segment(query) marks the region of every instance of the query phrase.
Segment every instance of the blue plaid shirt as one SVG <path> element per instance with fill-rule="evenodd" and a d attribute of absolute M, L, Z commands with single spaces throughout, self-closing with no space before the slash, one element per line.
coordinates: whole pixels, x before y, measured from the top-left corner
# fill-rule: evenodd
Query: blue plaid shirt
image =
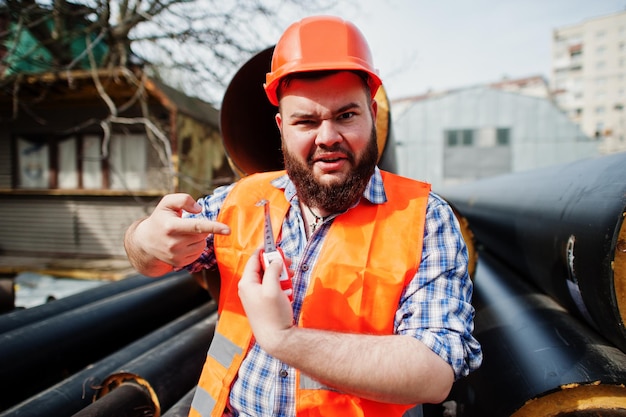
<path fill-rule="evenodd" d="M 405 289 L 399 303 L 394 322 L 395 333 L 414 337 L 426 345 L 451 365 L 457 378 L 465 375 L 479 366 L 483 358 L 479 344 L 472 335 L 474 310 L 471 304 L 472 284 L 467 273 L 468 255 L 457 221 L 448 204 L 432 192 L 428 200 L 421 264 L 415 277 Z M 282 417 L 295 416 L 295 373 L 293 369 L 270 356 L 255 343 L 243 363 L 230 393 L 230 415 L 255 417 L 274 416 Z M 292 260 L 294 295 L 293 308 L 296 321 L 300 312 L 312 269 L 320 252 L 325 237 L 333 221 L 332 215 L 307 240 L 303 218 L 294 186 L 286 175 L 273 181 L 273 185 L 283 190 L 291 205 L 283 224 L 280 245 L 286 257 Z M 212 195 L 198 200 L 203 209 L 201 213 L 189 217 L 204 217 L 215 221 L 221 206 L 233 185 L 217 188 Z M 374 204 L 382 204 L 387 200 L 380 172 L 377 168 L 362 196 Z M 217 267 L 213 249 L 213 235 L 207 238 L 207 248 L 197 261 L 187 267 L 191 271 Z"/>

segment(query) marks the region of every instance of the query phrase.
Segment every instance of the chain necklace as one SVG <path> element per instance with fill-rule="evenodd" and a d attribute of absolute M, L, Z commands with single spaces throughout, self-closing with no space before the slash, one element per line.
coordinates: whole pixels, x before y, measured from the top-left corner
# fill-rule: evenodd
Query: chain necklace
<path fill-rule="evenodd" d="M 313 211 L 307 204 L 306 206 L 307 208 L 311 214 L 315 219 L 315 221 L 309 224 L 309 226 L 311 230 L 311 234 L 315 232 L 316 228 L 324 222 L 328 217 L 319 216 L 315 213 Z"/>

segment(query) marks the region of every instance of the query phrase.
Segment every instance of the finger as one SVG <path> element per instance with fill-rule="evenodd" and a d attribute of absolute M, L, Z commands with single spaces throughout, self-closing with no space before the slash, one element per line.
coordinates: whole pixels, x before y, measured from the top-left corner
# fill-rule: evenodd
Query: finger
<path fill-rule="evenodd" d="M 261 265 L 259 258 L 259 250 L 257 249 L 247 262 L 244 268 L 244 270 L 240 281 L 251 281 L 260 282 L 262 274 Z"/>
<path fill-rule="evenodd" d="M 267 268 L 267 272 L 270 272 L 278 277 L 279 277 L 282 270 L 283 265 L 282 258 L 278 256 L 270 260 L 269 265 Z"/>
<path fill-rule="evenodd" d="M 279 280 L 283 267 L 283 263 L 281 257 L 277 257 L 272 259 L 269 264 L 266 268 L 263 277 L 263 286 L 267 288 L 273 292 L 282 291 Z"/>
<path fill-rule="evenodd" d="M 176 193 L 167 195 L 160 201 L 157 207 L 163 209 L 168 209 L 179 213 L 184 210 L 185 211 L 196 214 L 201 212 L 202 210 L 201 206 L 190 195 L 183 193 Z"/>
<path fill-rule="evenodd" d="M 201 218 L 191 218 L 187 219 L 181 219 L 177 226 L 178 231 L 182 233 L 207 235 L 212 233 L 215 234 L 224 234 L 226 235 L 230 233 L 230 228 L 226 224 Z"/>

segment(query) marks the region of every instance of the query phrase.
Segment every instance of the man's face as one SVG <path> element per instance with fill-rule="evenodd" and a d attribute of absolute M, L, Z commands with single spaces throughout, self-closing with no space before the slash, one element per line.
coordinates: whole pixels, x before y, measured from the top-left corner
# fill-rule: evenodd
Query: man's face
<path fill-rule="evenodd" d="M 339 72 L 322 78 L 310 79 L 294 79 L 281 90 L 280 111 L 275 117 L 282 136 L 282 144 L 286 170 L 297 188 L 299 197 L 307 204 L 331 212 L 346 210 L 360 197 L 374 169 L 378 156 L 374 121 L 377 109 L 376 102 L 371 100 L 361 78 L 352 72 Z"/>

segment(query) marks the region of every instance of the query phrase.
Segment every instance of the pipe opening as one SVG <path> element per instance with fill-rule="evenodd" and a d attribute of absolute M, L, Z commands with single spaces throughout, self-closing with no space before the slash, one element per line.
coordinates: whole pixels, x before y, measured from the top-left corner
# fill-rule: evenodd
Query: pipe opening
<path fill-rule="evenodd" d="M 612 262 L 613 277 L 617 307 L 620 315 L 622 324 L 626 323 L 626 209 L 622 214 L 621 224 L 618 226 L 619 231 L 614 251 L 614 258 Z"/>
<path fill-rule="evenodd" d="M 514 413 L 511 417 L 534 417 L 538 416 L 549 417 L 579 417 L 600 415 L 610 417 L 626 417 L 626 390 L 625 386 L 605 385 L 580 385 L 571 387 L 565 387 L 561 390 L 529 401 L 520 409 Z"/>

